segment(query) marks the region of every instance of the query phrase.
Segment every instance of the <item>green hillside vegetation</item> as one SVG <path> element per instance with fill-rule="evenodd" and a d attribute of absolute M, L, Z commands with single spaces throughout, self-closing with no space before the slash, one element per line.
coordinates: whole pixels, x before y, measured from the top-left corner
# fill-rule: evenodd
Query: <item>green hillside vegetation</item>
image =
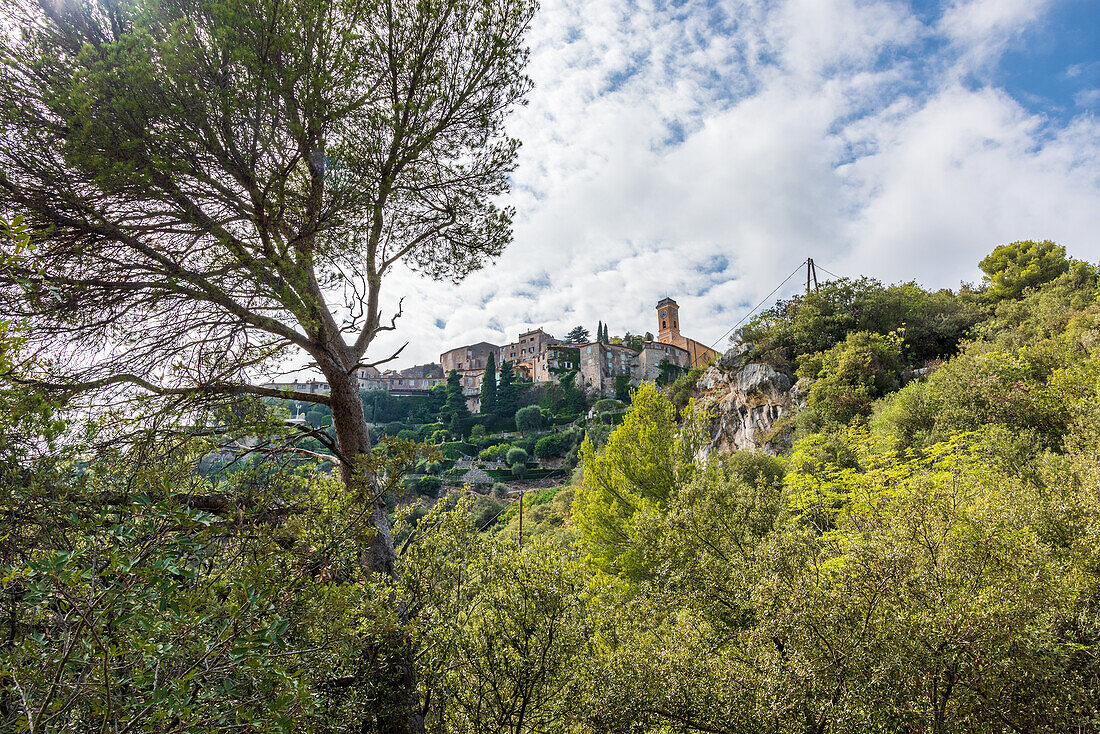
<path fill-rule="evenodd" d="M 676 732 L 1075 732 L 1100 728 L 1100 270 L 1085 262 L 1051 263 L 1051 248 L 1021 245 L 1001 261 L 1025 275 L 987 271 L 990 285 L 953 292 L 843 280 L 780 304 L 745 328 L 762 359 L 797 374 L 806 390 L 790 451 L 780 457 L 746 451 L 698 459 L 706 428 L 687 406 L 694 380 L 640 388 L 615 426 L 460 439 L 395 417 L 366 467 L 388 507 L 399 554 L 396 582 L 375 575 L 361 563 L 373 533 L 363 521 L 376 495 L 348 493 L 324 455 L 323 431 L 308 446 L 258 399 L 206 414 L 176 433 L 122 432 L 113 413 L 96 422 L 12 380 L 0 385 L 0 511 L 3 515 L 3 601 L 0 729 L 7 731 L 344 731 L 370 721 L 406 670 L 378 655 L 399 629 L 412 656 L 425 732 L 665 733 Z M 526 493 L 521 538 L 518 507 L 503 486 L 475 496 L 443 483 L 457 455 L 522 463 L 528 456 L 561 458 L 578 451 L 581 465 L 567 484 Z M 0 372 L 33 362 L 16 324 L 3 324 Z"/>

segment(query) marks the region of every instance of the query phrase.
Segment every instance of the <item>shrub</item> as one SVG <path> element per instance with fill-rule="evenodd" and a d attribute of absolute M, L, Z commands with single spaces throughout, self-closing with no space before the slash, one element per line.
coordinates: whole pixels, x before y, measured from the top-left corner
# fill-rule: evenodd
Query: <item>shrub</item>
<path fill-rule="evenodd" d="M 483 449 L 478 455 L 479 459 L 486 461 L 504 461 L 507 455 L 513 448 L 509 443 L 502 443 Z"/>
<path fill-rule="evenodd" d="M 534 448 L 534 455 L 540 458 L 548 458 L 562 455 L 572 446 L 572 435 L 567 433 L 560 433 L 546 435 L 538 440 Z"/>
<path fill-rule="evenodd" d="M 668 394 L 671 401 L 678 410 L 683 411 L 686 407 L 691 397 L 697 383 L 706 369 L 706 366 L 701 365 L 693 368 L 683 375 L 675 380 L 668 389 Z"/>
<path fill-rule="evenodd" d="M 506 453 L 506 461 L 510 466 L 519 463 L 525 464 L 528 459 L 528 453 L 523 448 L 513 447 Z"/>
<path fill-rule="evenodd" d="M 529 455 L 533 453 L 535 444 L 540 437 L 536 435 L 528 436 L 521 439 L 512 441 L 512 446 L 523 449 Z"/>
<path fill-rule="evenodd" d="M 423 496 L 430 497 L 436 497 L 442 485 L 442 481 L 439 477 L 424 475 L 407 475 L 403 480 L 403 484 L 409 491 L 414 491 Z"/>
<path fill-rule="evenodd" d="M 400 432 L 408 427 L 405 423 L 396 421 L 387 423 L 384 425 L 383 430 L 387 435 L 393 436 L 397 436 Z"/>
<path fill-rule="evenodd" d="M 532 405 L 521 409 L 515 413 L 515 418 L 516 426 L 518 431 L 527 432 L 537 430 L 543 426 L 544 422 L 544 418 L 541 409 L 537 406 Z"/>
<path fill-rule="evenodd" d="M 527 469 L 526 464 L 521 462 L 517 462 L 512 465 L 512 472 L 513 476 L 519 479 L 526 477 L 527 473 Z"/>
<path fill-rule="evenodd" d="M 470 436 L 472 438 L 483 438 L 486 434 L 486 430 L 484 425 L 478 424 L 471 429 Z"/>
<path fill-rule="evenodd" d="M 612 427 L 608 425 L 598 424 L 593 424 L 586 429 L 585 436 L 593 444 L 594 448 L 602 448 L 605 444 L 609 436 L 612 431 Z"/>
<path fill-rule="evenodd" d="M 613 412 L 625 410 L 625 404 L 619 400 L 611 398 L 604 398 L 597 401 L 593 406 L 597 413 L 604 412 Z"/>
<path fill-rule="evenodd" d="M 465 442 L 456 441 L 442 444 L 441 449 L 443 456 L 450 459 L 459 459 L 464 457 L 471 457 L 476 455 L 477 451 L 473 445 Z"/>
<path fill-rule="evenodd" d="M 999 246 L 979 264 L 984 273 L 993 295 L 999 298 L 1019 298 L 1025 290 L 1053 280 L 1070 269 L 1070 263 L 1066 256 L 1065 248 L 1050 241 L 1019 241 Z"/>
<path fill-rule="evenodd" d="M 409 429 L 402 429 L 395 435 L 399 440 L 403 440 L 416 442 L 420 440 L 420 434 L 417 430 Z"/>
<path fill-rule="evenodd" d="M 425 470 L 428 474 L 433 475 L 438 475 L 442 473 L 443 469 L 443 464 L 440 462 L 428 462 L 425 466 Z"/>
<path fill-rule="evenodd" d="M 801 356 L 798 376 L 816 379 L 810 387 L 807 409 L 798 416 L 799 425 L 807 432 L 826 427 L 846 424 L 855 417 L 870 415 L 872 401 L 900 387 L 901 343 L 896 334 L 883 335 L 866 332 L 855 332 L 826 352 Z"/>
<path fill-rule="evenodd" d="M 422 476 L 419 481 L 416 489 L 420 495 L 428 497 L 437 497 L 442 484 L 441 478 L 433 476 Z"/>

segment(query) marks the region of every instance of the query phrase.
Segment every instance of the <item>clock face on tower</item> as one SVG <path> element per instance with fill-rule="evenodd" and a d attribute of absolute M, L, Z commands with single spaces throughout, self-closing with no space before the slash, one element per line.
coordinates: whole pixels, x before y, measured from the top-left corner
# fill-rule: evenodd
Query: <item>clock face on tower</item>
<path fill-rule="evenodd" d="M 666 311 L 662 310 L 660 313 L 660 317 L 665 319 L 666 315 Z"/>

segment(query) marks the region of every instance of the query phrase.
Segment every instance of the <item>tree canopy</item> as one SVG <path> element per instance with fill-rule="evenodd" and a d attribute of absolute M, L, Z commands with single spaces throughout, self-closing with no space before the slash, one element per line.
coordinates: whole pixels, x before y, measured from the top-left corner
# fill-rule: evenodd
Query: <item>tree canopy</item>
<path fill-rule="evenodd" d="M 1065 248 L 1047 240 L 1036 242 L 1028 240 L 1000 245 L 979 263 L 992 294 L 999 298 L 1017 298 L 1027 289 L 1049 282 L 1069 269 L 1070 265 Z"/>

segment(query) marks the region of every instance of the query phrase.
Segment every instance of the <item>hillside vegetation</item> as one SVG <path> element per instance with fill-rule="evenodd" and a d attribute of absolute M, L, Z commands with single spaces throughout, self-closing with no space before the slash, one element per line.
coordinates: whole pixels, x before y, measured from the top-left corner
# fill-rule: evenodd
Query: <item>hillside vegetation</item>
<path fill-rule="evenodd" d="M 111 425 L 90 426 L 15 383 L 0 391 L 0 510 L 5 516 L 0 726 L 3 731 L 347 731 L 376 719 L 376 707 L 406 671 L 379 653 L 398 628 L 411 651 L 426 729 L 433 732 L 528 732 L 664 734 L 668 732 L 1081 732 L 1100 727 L 1100 269 L 1048 243 L 1012 243 L 983 259 L 987 284 L 954 292 L 843 279 L 777 305 L 743 329 L 758 358 L 799 378 L 806 399 L 788 426 L 792 449 L 778 456 L 745 451 L 699 458 L 706 439 L 702 418 L 686 407 L 697 372 L 666 389 L 644 384 L 615 428 L 581 444 L 579 468 L 569 486 L 528 493 L 521 545 L 517 505 L 491 515 L 460 490 L 392 513 L 400 573 L 392 584 L 361 563 L 372 532 L 363 519 L 373 498 L 348 494 L 331 470 L 287 438 L 284 450 L 252 450 L 216 471 L 197 472 L 198 462 L 235 435 L 255 434 L 265 406 L 209 417 L 225 430 L 133 438 L 94 452 L 92 434 Z M 435 461 L 430 447 L 391 436 L 375 448 L 371 467 L 393 505 L 408 492 L 401 477 L 419 463 Z M 6 326 L 0 364 L 29 359 L 14 325 Z M 262 430 L 275 442 L 286 429 L 269 419 Z"/>

